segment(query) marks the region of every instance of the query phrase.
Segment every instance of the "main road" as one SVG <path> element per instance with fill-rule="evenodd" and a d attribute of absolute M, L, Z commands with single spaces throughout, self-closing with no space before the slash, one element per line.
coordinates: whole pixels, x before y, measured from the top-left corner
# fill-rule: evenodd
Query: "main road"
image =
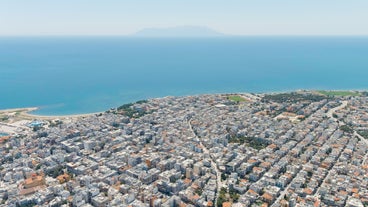
<path fill-rule="evenodd" d="M 202 141 L 200 141 L 200 145 L 202 148 L 205 154 L 209 154 L 211 162 L 211 168 L 215 170 L 216 174 L 217 185 L 217 189 L 215 201 L 215 205 L 213 206 L 217 207 L 218 199 L 220 190 L 223 185 L 221 179 L 221 173 L 217 166 L 216 162 L 215 162 L 213 157 L 210 153 L 208 149 L 203 145 Z M 199 139 L 199 138 L 194 131 L 192 126 L 191 123 L 191 119 L 189 119 L 188 122 L 189 128 L 192 133 L 194 137 Z"/>
<path fill-rule="evenodd" d="M 337 118 L 333 117 L 333 114 L 337 111 L 342 109 L 346 107 L 348 103 L 348 101 L 342 101 L 342 104 L 336 107 L 331 109 L 326 113 L 327 117 L 328 117 L 334 120 L 335 121 L 337 121 Z"/>

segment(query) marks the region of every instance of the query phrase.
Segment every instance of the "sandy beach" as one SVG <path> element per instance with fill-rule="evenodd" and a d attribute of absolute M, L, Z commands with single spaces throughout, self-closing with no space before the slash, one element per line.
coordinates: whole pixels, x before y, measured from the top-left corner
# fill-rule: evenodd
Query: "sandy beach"
<path fill-rule="evenodd" d="M 36 115 L 29 113 L 38 109 L 37 107 L 29 107 L 27 108 L 20 108 L 8 109 L 0 110 L 0 132 L 2 133 L 11 134 L 9 135 L 20 133 L 20 132 L 30 130 L 30 129 L 27 125 L 31 122 L 35 120 L 41 121 L 64 120 L 73 120 L 98 114 L 100 113 L 80 114 L 73 115 L 57 116 L 52 116 Z"/>
<path fill-rule="evenodd" d="M 29 107 L 27 108 L 20 108 L 8 109 L 0 110 L 0 117 L 4 116 L 15 117 L 20 117 L 24 119 L 28 119 L 35 120 L 33 119 L 50 120 L 58 119 L 75 118 L 79 118 L 94 115 L 101 113 L 103 112 L 90 113 L 86 114 L 65 115 L 63 115 L 57 116 L 59 115 L 54 116 L 50 115 L 39 115 L 31 114 L 30 112 L 38 110 L 38 108 L 36 107 Z"/>

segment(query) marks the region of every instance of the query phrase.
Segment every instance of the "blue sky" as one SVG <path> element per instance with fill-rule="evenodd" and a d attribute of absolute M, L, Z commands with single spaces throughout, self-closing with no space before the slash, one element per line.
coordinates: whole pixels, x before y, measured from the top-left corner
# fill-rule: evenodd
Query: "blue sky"
<path fill-rule="evenodd" d="M 189 25 L 207 26 L 225 34 L 242 35 L 368 35 L 368 0 L 362 0 L 179 0 L 57 0 L 0 0 L 0 35 L 6 36 L 17 35 L 124 35 L 131 34 L 141 29 L 149 27 L 167 27 Z"/>

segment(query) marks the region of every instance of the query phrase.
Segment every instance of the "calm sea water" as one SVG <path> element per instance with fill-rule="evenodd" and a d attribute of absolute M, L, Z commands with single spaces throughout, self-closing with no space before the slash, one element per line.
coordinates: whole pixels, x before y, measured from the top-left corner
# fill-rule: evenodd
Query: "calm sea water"
<path fill-rule="evenodd" d="M 126 103 L 143 99 L 173 95 L 177 96 L 208 93 L 286 91 L 300 89 L 368 89 L 368 37 L 266 37 L 175 39 L 154 39 L 119 37 L 56 37 L 8 38 L 2 37 L 0 41 L 0 109 L 37 106 L 41 108 L 35 114 L 50 115 L 61 115 L 102 111 Z"/>

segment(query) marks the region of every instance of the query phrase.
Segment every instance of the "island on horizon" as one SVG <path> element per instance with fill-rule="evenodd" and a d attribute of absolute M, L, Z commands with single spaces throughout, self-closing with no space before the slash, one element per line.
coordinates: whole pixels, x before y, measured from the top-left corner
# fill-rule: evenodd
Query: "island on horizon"
<path fill-rule="evenodd" d="M 145 28 L 133 34 L 133 36 L 138 37 L 221 37 L 226 35 L 212 29 L 208 27 L 202 26 L 177 26 L 175 27 L 149 28 Z"/>

